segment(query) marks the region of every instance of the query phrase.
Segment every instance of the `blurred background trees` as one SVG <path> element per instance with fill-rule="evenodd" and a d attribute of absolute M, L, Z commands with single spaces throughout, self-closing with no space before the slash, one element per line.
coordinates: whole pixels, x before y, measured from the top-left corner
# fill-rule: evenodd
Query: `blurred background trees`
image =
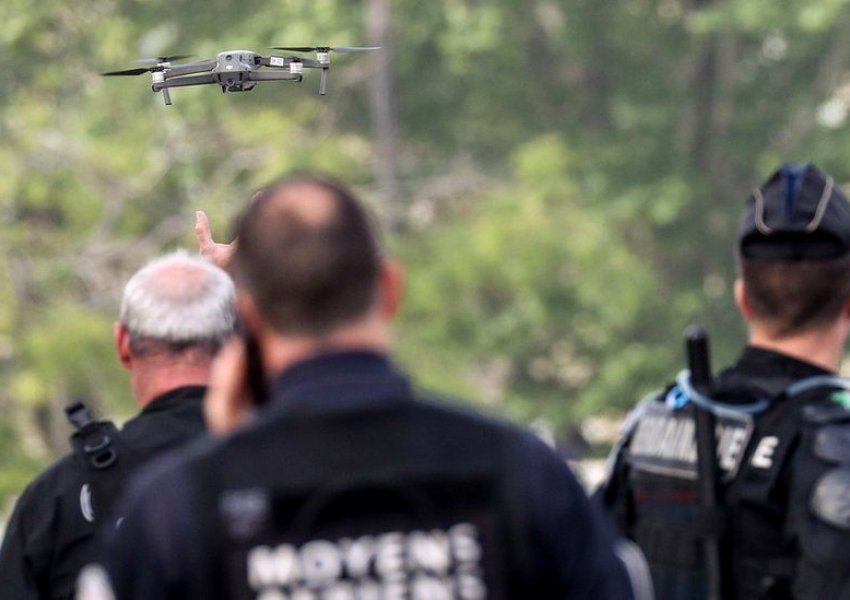
<path fill-rule="evenodd" d="M 717 365 L 732 359 L 744 335 L 731 301 L 736 218 L 749 190 L 782 161 L 816 161 L 843 183 L 850 181 L 850 37 L 848 0 L 415 0 L 164 1 L 70 0 L 57 4 L 6 0 L 0 6 L 0 385 L 0 506 L 20 490 L 36 469 L 68 449 L 62 407 L 71 397 L 86 397 L 102 415 L 127 416 L 134 408 L 125 377 L 111 351 L 111 328 L 124 279 L 156 252 L 180 245 L 193 248 L 193 210 L 206 209 L 220 238 L 253 189 L 282 174 L 305 170 L 328 172 L 356 187 L 390 227 L 389 245 L 409 266 L 408 303 L 398 330 L 400 357 L 424 386 L 464 396 L 512 418 L 528 421 L 544 417 L 563 433 L 588 415 L 618 414 L 681 368 L 681 329 L 696 320 L 710 327 Z M 136 58 L 173 53 L 213 56 L 218 50 L 299 44 L 375 44 L 386 46 L 379 55 L 335 55 L 328 97 L 318 98 L 315 72 L 301 84 L 264 84 L 250 93 L 221 95 L 212 87 L 175 90 L 171 108 L 149 92 L 147 79 L 101 79 L 98 72 L 129 67 Z"/>

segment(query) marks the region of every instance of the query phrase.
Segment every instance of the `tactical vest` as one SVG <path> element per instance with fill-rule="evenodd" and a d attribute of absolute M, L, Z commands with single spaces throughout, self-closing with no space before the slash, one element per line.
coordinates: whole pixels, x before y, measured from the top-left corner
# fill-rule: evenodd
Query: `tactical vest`
<path fill-rule="evenodd" d="M 191 596 L 215 599 L 353 599 L 376 600 L 388 598 L 478 600 L 516 598 L 523 593 L 536 598 L 554 597 L 546 591 L 550 582 L 533 574 L 520 484 L 515 480 L 522 473 L 515 463 L 517 435 L 501 425 L 481 425 L 450 411 L 406 399 L 389 406 L 339 414 L 280 414 L 230 441 L 215 454 L 215 462 L 197 463 L 192 474 L 196 497 L 206 499 L 198 516 L 202 547 L 207 553 L 201 561 L 211 566 L 203 578 L 213 585 L 197 584 Z"/>
<path fill-rule="evenodd" d="M 725 598 L 791 598 L 790 584 L 799 550 L 783 531 L 789 503 L 787 467 L 800 442 L 801 433 L 814 414 L 830 408 L 811 410 L 813 406 L 834 404 L 829 399 L 832 389 L 846 389 L 847 382 L 830 376 L 799 381 L 773 398 L 754 398 L 750 404 L 725 404 L 699 397 L 680 374 L 677 384 L 661 395 L 641 403 L 621 453 L 625 468 L 619 471 L 626 480 L 618 483 L 632 491 L 627 500 L 615 504 L 615 516 L 643 550 L 650 564 L 658 598 L 705 598 L 707 588 L 702 551 L 707 537 L 720 541 Z M 701 504 L 697 467 L 697 451 L 694 439 L 696 400 L 715 414 L 720 509 L 708 512 Z"/>

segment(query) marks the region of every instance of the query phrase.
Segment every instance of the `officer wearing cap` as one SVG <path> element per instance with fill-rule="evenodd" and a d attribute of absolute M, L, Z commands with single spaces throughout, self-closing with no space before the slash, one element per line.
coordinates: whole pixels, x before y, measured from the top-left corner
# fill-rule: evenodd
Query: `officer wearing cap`
<path fill-rule="evenodd" d="M 254 419 L 220 441 L 143 473 L 127 498 L 126 520 L 108 544 L 106 567 L 117 599 L 424 599 L 573 598 L 620 599 L 634 597 L 626 563 L 639 566 L 639 551 L 626 549 L 618 559 L 613 536 L 564 463 L 531 433 L 422 396 L 390 360 L 390 321 L 401 305 L 401 266 L 381 256 L 375 230 L 360 203 L 345 188 L 322 179 L 302 178 L 271 185 L 250 205 L 240 223 L 233 264 L 241 320 L 257 354 L 239 340 L 224 349 L 216 365 L 206 408 L 215 429 L 228 430 L 246 405 L 246 375 L 255 359 L 266 374 L 267 392 Z"/>
<path fill-rule="evenodd" d="M 7 527 L 0 554 L 0 598 L 12 600 L 64 600 L 73 598 L 78 572 L 97 557 L 96 528 L 117 521 L 110 509 L 130 473 L 145 461 L 199 436 L 204 430 L 202 403 L 213 358 L 220 345 L 232 334 L 234 319 L 234 285 L 226 273 L 198 257 L 180 251 L 158 258 L 134 274 L 125 286 L 119 317 L 114 333 L 117 357 L 130 374 L 132 394 L 142 410 L 119 431 L 109 422 L 94 422 L 78 404 L 71 413 L 80 430 L 71 438 L 75 451 L 41 473 L 22 493 Z"/>
<path fill-rule="evenodd" d="M 738 242 L 740 277 L 735 286 L 736 301 L 749 330 L 749 341 L 738 361 L 718 375 L 707 395 L 695 390 L 684 371 L 668 389 L 643 401 L 628 419 L 623 439 L 613 453 L 611 475 L 599 493 L 624 531 L 641 546 L 650 563 L 658 598 L 706 598 L 709 575 L 705 566 L 705 540 L 715 540 L 719 547 L 721 598 L 850 598 L 850 398 L 847 381 L 836 376 L 850 329 L 850 205 L 833 179 L 812 164 L 783 166 L 750 196 L 740 224 Z M 701 501 L 694 436 L 694 410 L 708 410 L 715 417 L 717 445 L 716 485 L 721 509 L 709 512 Z"/>

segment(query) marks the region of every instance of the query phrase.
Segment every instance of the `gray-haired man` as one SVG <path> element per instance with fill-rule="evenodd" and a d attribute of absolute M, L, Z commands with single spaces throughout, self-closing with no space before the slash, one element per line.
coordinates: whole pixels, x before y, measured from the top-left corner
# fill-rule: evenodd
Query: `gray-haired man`
<path fill-rule="evenodd" d="M 76 451 L 48 468 L 27 487 L 16 505 L 0 551 L 0 595 L 18 600 L 73 598 L 76 579 L 81 568 L 96 558 L 94 535 L 108 508 L 132 470 L 143 462 L 167 450 L 173 449 L 204 432 L 202 402 L 212 360 L 222 343 L 232 334 L 234 322 L 234 287 L 228 275 L 203 259 L 178 251 L 150 262 L 129 280 L 124 290 L 119 320 L 114 329 L 117 357 L 130 373 L 132 393 L 142 409 L 140 414 L 126 423 L 120 433 L 107 424 L 79 423 L 81 429 L 74 437 Z"/>

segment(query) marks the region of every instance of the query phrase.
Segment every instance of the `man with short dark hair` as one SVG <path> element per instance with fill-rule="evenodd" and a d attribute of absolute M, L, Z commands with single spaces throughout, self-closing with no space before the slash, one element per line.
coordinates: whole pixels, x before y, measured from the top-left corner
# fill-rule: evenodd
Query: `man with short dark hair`
<path fill-rule="evenodd" d="M 227 274 L 200 258 L 179 251 L 155 260 L 137 272 L 126 285 L 114 333 L 117 357 L 129 371 L 132 392 L 142 411 L 117 431 L 111 423 L 94 423 L 80 405 L 71 414 L 80 429 L 72 439 L 76 451 L 52 465 L 30 484 L 19 499 L 6 531 L 0 554 L 0 597 L 18 600 L 63 600 L 73 598 L 78 572 L 97 557 L 94 534 L 99 525 L 116 522 L 109 509 L 130 473 L 148 459 L 184 444 L 204 431 L 202 404 L 212 360 L 222 343 L 232 335 L 234 320 L 234 287 Z"/>
<path fill-rule="evenodd" d="M 740 225 L 738 250 L 741 278 L 735 285 L 736 302 L 749 327 L 749 343 L 738 362 L 718 375 L 706 397 L 684 371 L 674 385 L 638 405 L 614 458 L 611 476 L 600 493 L 623 529 L 647 554 L 659 599 L 706 598 L 712 577 L 719 576 L 721 598 L 850 598 L 850 451 L 850 406 L 847 381 L 836 377 L 850 329 L 850 204 L 830 177 L 812 165 L 785 165 L 751 194 Z M 709 411 L 717 422 L 717 470 L 714 474 L 721 510 L 707 509 L 700 480 L 694 431 L 697 411 Z M 711 575 L 706 566 L 706 542 L 719 544 L 721 568 Z"/>
<path fill-rule="evenodd" d="M 737 292 L 746 303 L 753 320 L 759 320 L 769 336 L 775 338 L 786 338 L 799 332 L 829 328 L 844 307 L 846 298 L 850 296 L 850 257 L 817 260 L 807 259 L 788 261 L 742 256 L 740 260 L 741 284 L 748 291 L 744 297 L 742 289 Z"/>
<path fill-rule="evenodd" d="M 185 459 L 174 459 L 144 474 L 129 495 L 125 521 L 109 544 L 106 565 L 118 600 L 138 599 L 349 598 L 377 599 L 588 598 L 630 598 L 633 594 L 625 563 L 615 555 L 613 537 L 563 462 L 534 436 L 506 424 L 420 397 L 389 360 L 391 320 L 401 305 L 402 267 L 381 255 L 376 232 L 362 207 L 345 188 L 323 179 L 301 178 L 272 185 L 255 200 L 240 221 L 232 270 L 239 289 L 237 302 L 248 345 L 236 342 L 222 350 L 206 402 L 211 427 L 223 433 L 242 423 L 233 434 Z M 262 405 L 253 421 L 244 424 L 251 363 L 263 367 L 267 392 L 253 402 Z M 637 565 L 634 550 L 623 551 Z"/>

